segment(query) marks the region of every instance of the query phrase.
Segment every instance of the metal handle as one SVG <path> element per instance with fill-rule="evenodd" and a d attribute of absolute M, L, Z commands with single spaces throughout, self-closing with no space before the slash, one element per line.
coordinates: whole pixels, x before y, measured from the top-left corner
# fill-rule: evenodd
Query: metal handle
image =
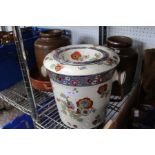
<path fill-rule="evenodd" d="M 115 70 L 112 80 L 112 82 L 119 81 L 117 82 L 121 85 L 123 85 L 126 79 L 126 71 L 124 71 L 120 73 L 119 74 L 117 70 Z"/>

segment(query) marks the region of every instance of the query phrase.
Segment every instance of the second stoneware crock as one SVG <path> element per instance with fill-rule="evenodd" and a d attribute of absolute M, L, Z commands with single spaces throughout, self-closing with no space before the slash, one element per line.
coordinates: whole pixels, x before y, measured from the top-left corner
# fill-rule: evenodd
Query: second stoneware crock
<path fill-rule="evenodd" d="M 117 72 L 118 70 L 119 77 L 124 76 L 125 76 L 125 79 L 123 83 L 119 84 L 118 82 L 114 82 L 113 84 L 112 95 L 121 96 L 122 98 L 131 90 L 134 79 L 137 63 L 138 55 L 136 51 L 132 48 L 132 42 L 133 42 L 131 38 L 124 36 L 112 36 L 107 39 L 107 43 L 108 47 L 113 49 L 119 56 L 120 58 L 120 62 L 118 66 L 117 67 Z"/>
<path fill-rule="evenodd" d="M 45 57 L 44 61 L 44 65 L 48 72 L 53 88 L 55 99 L 59 113 L 61 119 L 63 123 L 72 128 L 94 128 L 98 126 L 104 122 L 105 118 L 105 111 L 107 104 L 108 104 L 112 86 L 112 79 L 114 72 L 115 68 L 119 62 L 119 56 L 110 49 L 106 47 L 95 45 L 88 45 L 82 44 L 80 45 L 72 45 L 64 47 L 58 49 L 53 51 Z"/>

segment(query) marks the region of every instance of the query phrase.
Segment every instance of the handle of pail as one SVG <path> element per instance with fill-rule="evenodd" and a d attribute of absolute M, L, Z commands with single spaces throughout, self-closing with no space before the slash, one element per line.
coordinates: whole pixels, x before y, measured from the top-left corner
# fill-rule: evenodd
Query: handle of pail
<path fill-rule="evenodd" d="M 115 70 L 112 80 L 112 82 L 119 81 L 117 82 L 121 85 L 123 85 L 126 79 L 126 71 L 124 71 L 120 73 L 119 74 L 117 70 Z"/>

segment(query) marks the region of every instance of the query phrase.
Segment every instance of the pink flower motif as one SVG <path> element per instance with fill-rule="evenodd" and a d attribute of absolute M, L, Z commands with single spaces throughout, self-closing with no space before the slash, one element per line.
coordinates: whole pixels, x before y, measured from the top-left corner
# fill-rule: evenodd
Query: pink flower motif
<path fill-rule="evenodd" d="M 73 86 L 77 86 L 78 84 L 78 80 L 72 80 L 71 82 Z"/>
<path fill-rule="evenodd" d="M 60 81 L 63 79 L 59 76 L 57 76 L 56 79 Z"/>
<path fill-rule="evenodd" d="M 87 83 L 91 83 L 90 84 L 92 83 L 92 79 L 87 79 Z"/>
<path fill-rule="evenodd" d="M 74 110 L 74 106 L 72 105 L 68 105 L 68 109 Z"/>
<path fill-rule="evenodd" d="M 102 82 L 104 80 L 100 77 L 101 78 L 97 79 L 98 83 Z"/>
<path fill-rule="evenodd" d="M 76 64 L 80 64 L 80 62 L 73 62 Z"/>

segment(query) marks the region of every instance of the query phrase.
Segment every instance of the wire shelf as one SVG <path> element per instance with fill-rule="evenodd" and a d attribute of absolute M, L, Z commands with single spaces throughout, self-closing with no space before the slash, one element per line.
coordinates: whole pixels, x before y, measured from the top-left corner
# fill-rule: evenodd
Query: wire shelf
<path fill-rule="evenodd" d="M 40 114 L 39 115 L 40 122 L 39 125 L 36 121 L 36 126 L 37 124 L 38 128 L 40 128 L 45 129 L 43 128 L 50 129 L 66 129 L 70 127 L 68 127 L 62 123 L 58 113 L 58 111 L 53 97 L 53 100 L 47 104 L 47 106 L 48 108 Z M 128 96 L 126 96 L 121 102 L 121 98 L 118 96 L 111 96 L 110 100 L 110 104 L 107 106 L 106 117 L 105 123 L 107 123 L 110 119 L 114 119 L 116 117 L 120 110 L 122 105 L 125 104 L 125 100 L 126 101 Z"/>
<path fill-rule="evenodd" d="M 7 102 L 18 109 L 25 113 L 30 114 L 31 110 L 29 106 L 28 97 L 27 99 L 26 91 L 24 87 L 24 83 L 22 82 L 20 82 L 16 84 L 8 89 L 6 89 L 2 91 L 0 91 L 0 98 L 5 101 Z M 54 96 L 53 95 L 52 93 L 48 93 L 35 90 L 34 89 L 34 93 L 36 104 L 38 105 L 50 99 L 52 99 L 50 98 Z"/>
<path fill-rule="evenodd" d="M 48 129 L 67 129 L 68 127 L 62 123 L 58 113 L 56 103 L 55 104 L 53 93 L 48 93 L 40 91 L 35 90 L 34 89 L 32 94 L 31 90 L 32 90 L 30 83 L 30 78 L 28 73 L 27 70 L 28 67 L 24 60 L 25 60 L 24 55 L 25 51 L 22 48 L 22 40 L 18 38 L 20 38 L 20 32 L 19 27 L 14 27 L 15 33 L 17 37 L 18 44 L 19 42 L 20 47 L 18 52 L 19 60 L 25 83 L 22 81 L 16 84 L 10 88 L 2 91 L 0 91 L 0 98 L 5 101 L 7 102 L 21 111 L 30 115 L 30 113 L 32 117 L 37 128 Z M 106 112 L 106 122 L 117 117 L 121 109 L 128 99 L 128 98 L 132 93 L 133 89 L 130 93 L 121 100 L 121 97 L 117 96 L 111 96 L 110 98 L 110 102 L 108 105 Z M 34 114 L 35 113 L 36 115 L 36 111 L 38 115 L 38 119 L 37 120 Z M 110 32 L 114 32 L 112 30 L 115 28 L 110 27 Z M 29 105 L 29 101 L 27 95 L 28 94 L 29 98 L 31 102 Z M 34 103 L 33 96 L 33 92 L 34 94 L 35 101 Z M 108 35 L 112 35 L 114 33 L 108 33 Z M 36 110 L 35 104 L 36 102 L 37 108 Z M 140 65 L 137 67 L 141 67 L 141 63 Z M 141 71 L 138 68 L 137 71 Z M 24 83 L 25 85 L 27 87 L 24 87 Z M 128 28 L 124 30 L 126 31 Z M 136 84 L 134 81 L 134 85 Z M 28 93 L 26 93 L 26 89 L 27 91 Z M 151 31 L 153 30 L 152 28 Z"/>
<path fill-rule="evenodd" d="M 46 129 L 67 129 L 70 127 L 68 127 L 62 123 L 58 113 L 57 107 L 54 98 L 53 93 L 42 92 L 40 91 L 34 90 L 34 94 L 37 106 L 38 118 L 37 122 L 36 120 L 35 123 L 37 128 Z M 31 111 L 29 107 L 29 103 L 27 98 L 25 89 L 23 83 L 24 82 L 20 82 L 8 89 L 4 90 L 0 92 L 0 98 L 7 102 L 18 109 L 25 113 L 30 114 Z M 110 102 L 107 107 L 106 114 L 106 118 L 105 123 L 109 121 L 110 119 L 114 119 L 118 114 L 121 108 L 126 102 L 130 94 L 130 92 L 127 96 L 126 95 L 122 101 L 120 96 L 111 96 L 110 98 Z"/>

